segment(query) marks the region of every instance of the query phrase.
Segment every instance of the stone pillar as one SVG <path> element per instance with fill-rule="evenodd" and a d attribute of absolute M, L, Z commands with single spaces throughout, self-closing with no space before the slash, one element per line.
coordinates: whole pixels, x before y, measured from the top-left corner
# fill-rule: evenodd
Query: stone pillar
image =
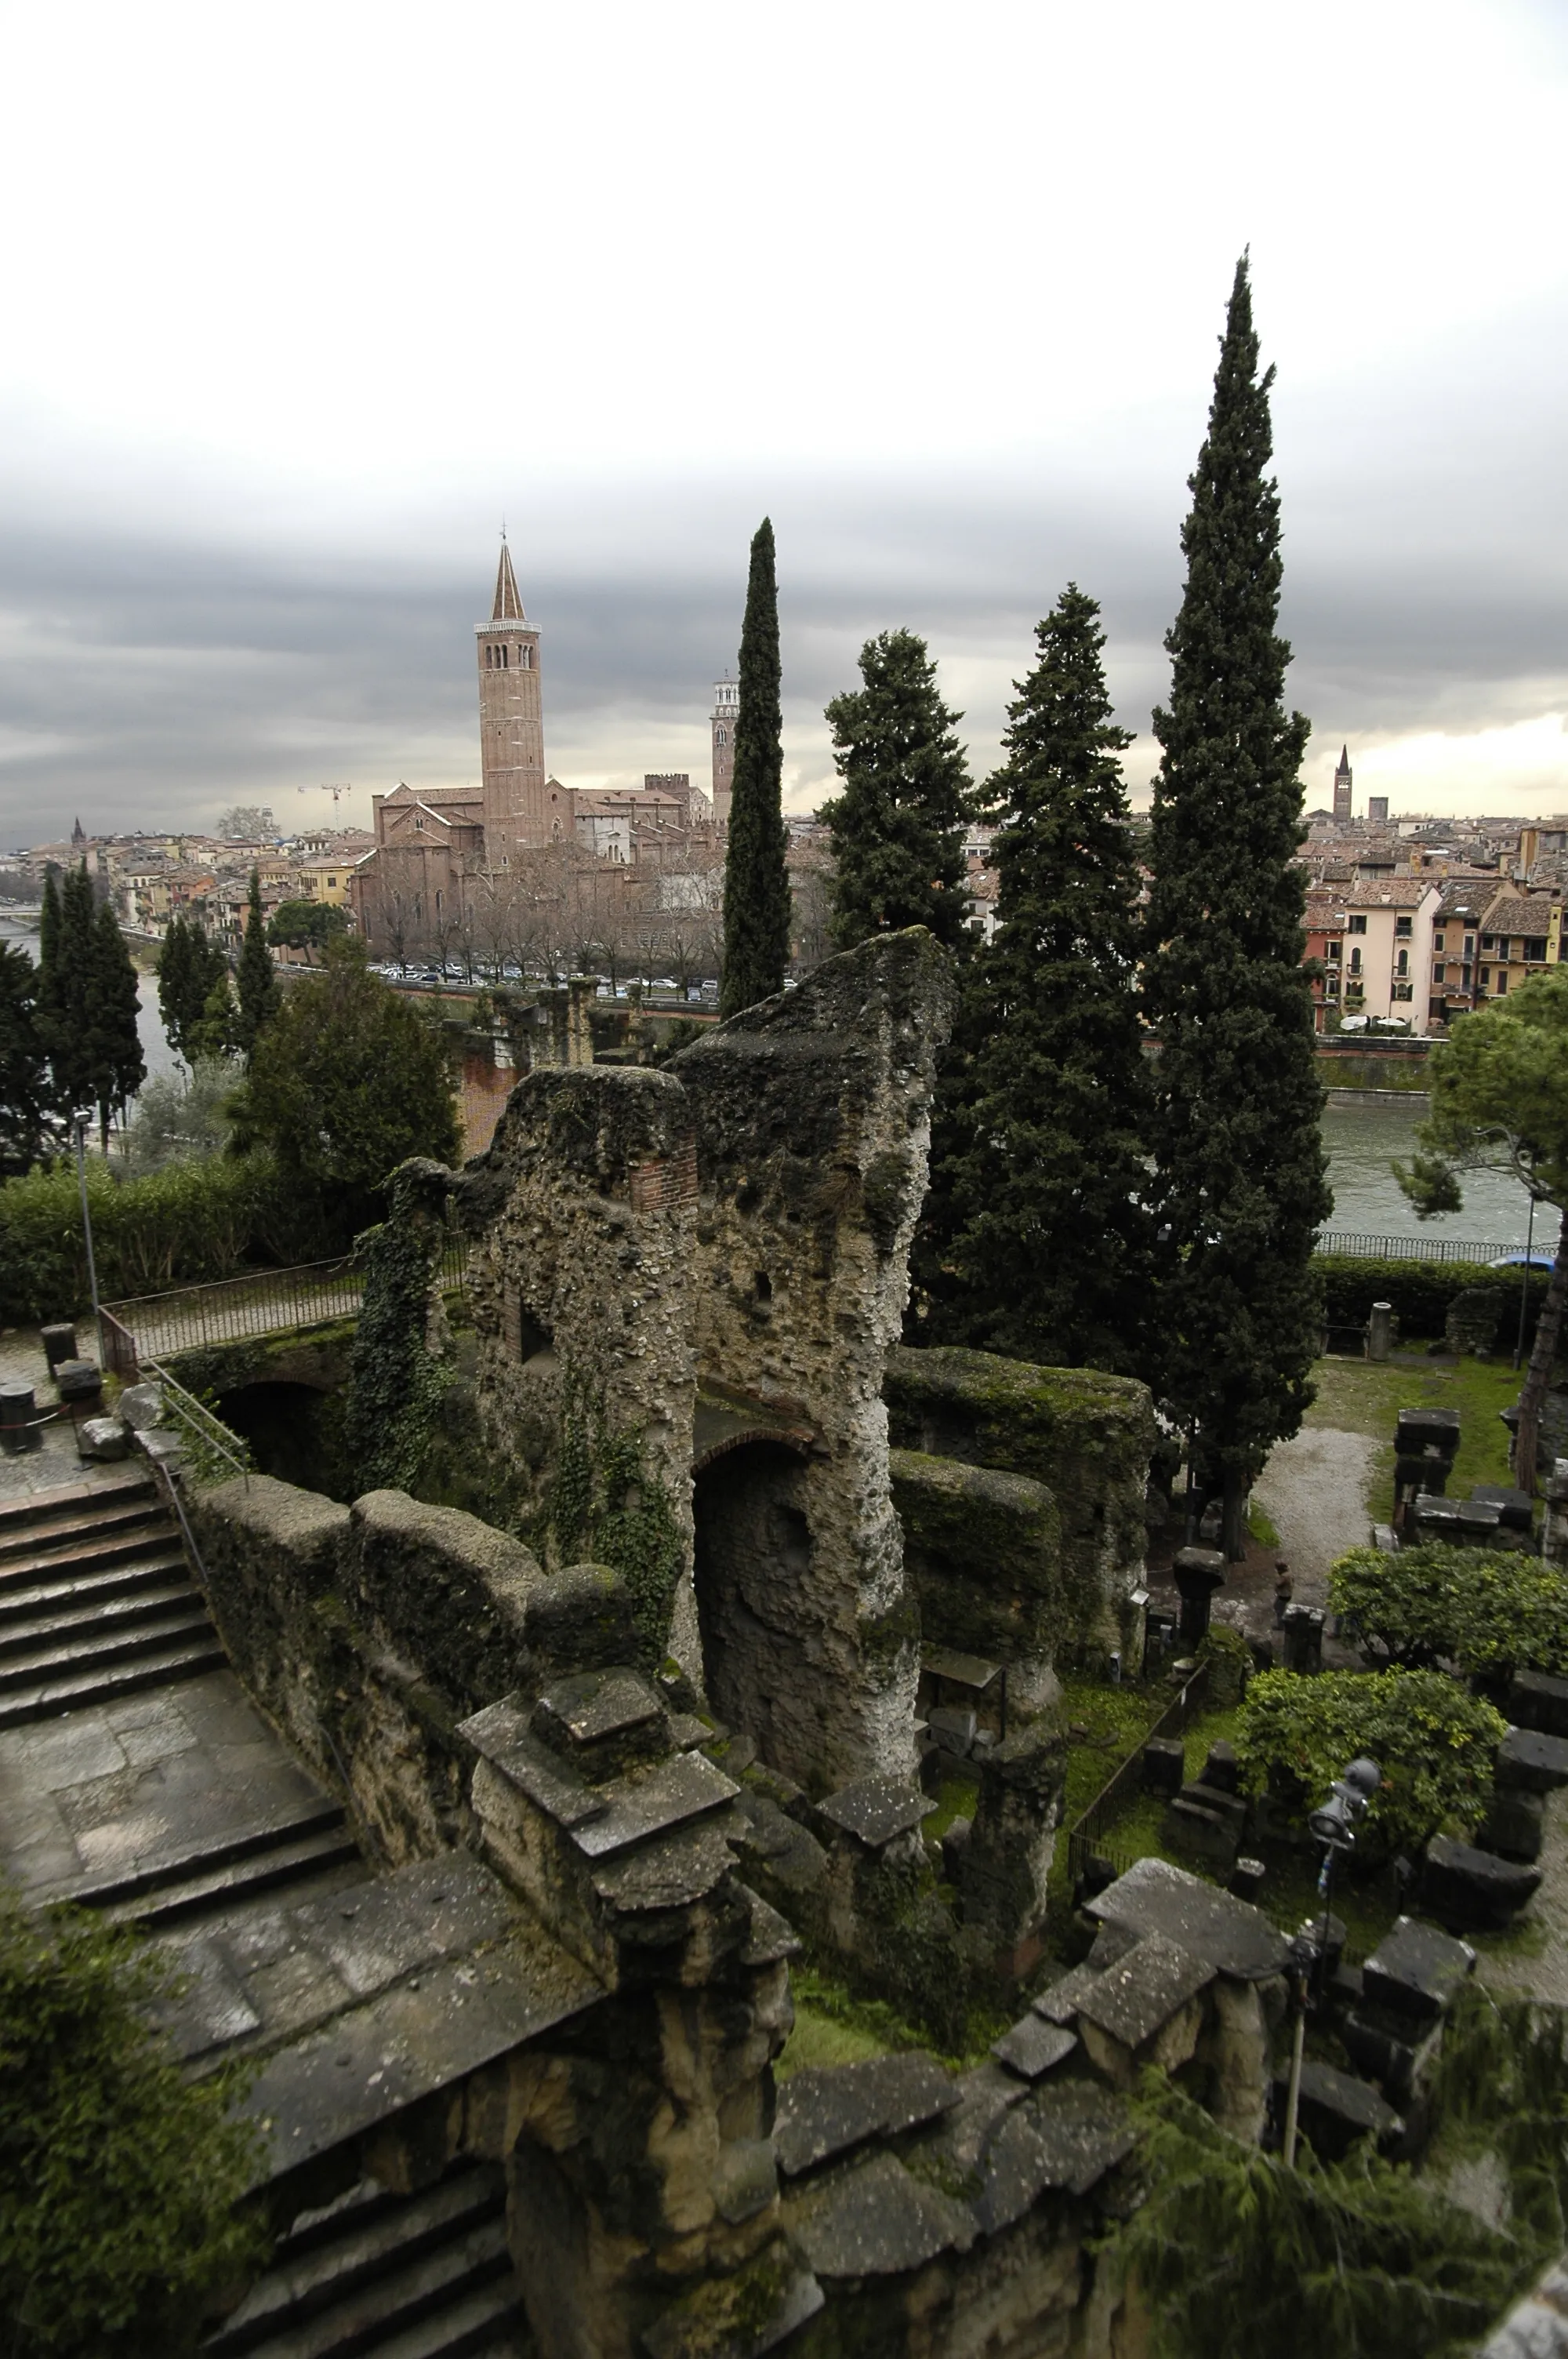
<path fill-rule="evenodd" d="M 1542 1533 L 1542 1554 L 1547 1560 L 1568 1570 L 1568 1459 L 1560 1458 L 1555 1461 L 1552 1473 L 1542 1486 L 1546 1505 Z"/>
<path fill-rule="evenodd" d="M 1225 1583 L 1225 1559 L 1220 1550 L 1190 1545 L 1176 1552 L 1173 1574 L 1182 1600 L 1179 1636 L 1188 1646 L 1200 1642 L 1208 1631 L 1213 1591 Z"/>
<path fill-rule="evenodd" d="M 594 1060 L 589 1016 L 597 988 L 594 978 L 579 976 L 568 981 L 566 1023 L 565 1063 L 569 1067 L 590 1066 Z"/>
<path fill-rule="evenodd" d="M 1371 1306 L 1368 1341 L 1368 1358 L 1375 1363 L 1386 1363 L 1390 1356 L 1391 1340 L 1392 1305 L 1386 1301 L 1377 1301 Z"/>

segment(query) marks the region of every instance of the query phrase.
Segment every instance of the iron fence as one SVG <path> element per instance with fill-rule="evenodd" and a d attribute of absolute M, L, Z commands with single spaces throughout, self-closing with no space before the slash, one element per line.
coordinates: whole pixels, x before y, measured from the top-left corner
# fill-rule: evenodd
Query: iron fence
<path fill-rule="evenodd" d="M 135 1382 L 140 1367 L 181 1353 L 267 1335 L 299 1333 L 340 1319 L 358 1316 L 364 1282 L 363 1267 L 350 1255 L 328 1261 L 262 1272 L 103 1306 L 105 1364 L 124 1381 Z M 438 1277 L 443 1294 L 466 1295 L 468 1244 L 454 1234 L 443 1244 Z"/>
<path fill-rule="evenodd" d="M 1107 1833 L 1132 1799 L 1142 1791 L 1141 1750 L 1152 1739 L 1181 1734 L 1206 1701 L 1210 1667 L 1205 1659 L 1198 1666 L 1066 1833 L 1069 1884 L 1076 1892 L 1085 1876 L 1091 1858 L 1108 1861 L 1119 1875 L 1135 1864 L 1134 1854 L 1107 1842 Z"/>
<path fill-rule="evenodd" d="M 157 1360 L 149 1358 L 143 1364 L 160 1388 L 164 1419 L 175 1422 L 184 1432 L 189 1446 L 194 1444 L 198 1454 L 212 1451 L 247 1482 L 252 1469 L 248 1448 L 244 1441 L 204 1403 L 180 1385 Z"/>
<path fill-rule="evenodd" d="M 1421 1262 L 1487 1264 L 1521 1249 L 1518 1245 L 1501 1243 L 1403 1236 L 1390 1236 L 1326 1230 L 1319 1232 L 1314 1243 L 1317 1254 Z"/>

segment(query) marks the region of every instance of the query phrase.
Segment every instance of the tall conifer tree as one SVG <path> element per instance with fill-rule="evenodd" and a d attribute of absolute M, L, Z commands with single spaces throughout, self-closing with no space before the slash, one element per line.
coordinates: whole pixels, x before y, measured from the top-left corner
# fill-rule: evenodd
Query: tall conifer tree
<path fill-rule="evenodd" d="M 951 950 L 968 945 L 964 836 L 970 790 L 967 759 L 953 729 L 961 716 L 944 706 L 925 641 L 905 629 L 868 640 L 860 656 L 863 688 L 837 697 L 826 709 L 844 791 L 823 810 L 835 853 L 833 940 L 838 949 L 849 948 L 880 931 L 923 924 Z"/>
<path fill-rule="evenodd" d="M 50 1056 L 56 1104 L 66 1114 L 96 1101 L 94 1052 L 92 1037 L 95 910 L 94 896 L 84 861 L 66 872 L 59 898 L 59 918 L 52 958 L 43 978 L 45 1035 Z"/>
<path fill-rule="evenodd" d="M 1300 765 L 1310 724 L 1282 701 L 1289 646 L 1276 632 L 1281 571 L 1277 484 L 1270 475 L 1271 368 L 1260 376 L 1247 258 L 1238 264 L 1209 417 L 1181 541 L 1188 567 L 1182 607 L 1165 643 L 1173 661 L 1170 707 L 1153 717 L 1163 757 L 1154 786 L 1144 1005 L 1160 1038 L 1152 1136 L 1168 1257 L 1161 1293 L 1162 1392 L 1170 1410 L 1195 1437 L 1204 1484 L 1222 1487 L 1227 1552 L 1244 1552 L 1246 1494 L 1273 1443 L 1296 1432 L 1312 1397 L 1319 1305 L 1309 1266 L 1315 1229 L 1331 1209 L 1321 1136 L 1310 984 L 1303 967 L 1304 883 L 1293 861 L 1301 832 Z"/>
<path fill-rule="evenodd" d="M 248 1059 L 254 1052 L 256 1040 L 279 1010 L 279 994 L 271 954 L 266 942 L 259 885 L 259 872 L 254 867 L 250 878 L 246 925 L 237 970 L 238 1021 L 236 1029 L 239 1048 Z"/>
<path fill-rule="evenodd" d="M 90 957 L 88 1005 L 92 1090 L 99 1110 L 102 1140 L 106 1152 L 109 1122 L 121 1114 L 144 1080 L 146 1071 L 138 1028 L 139 983 L 112 905 L 104 901 L 95 914 Z"/>
<path fill-rule="evenodd" d="M 1000 822 L 992 851 L 999 875 L 998 932 L 971 967 L 938 1097 L 930 1195 L 916 1254 L 916 1283 L 928 1299 L 925 1340 L 961 1343 L 1031 1360 L 1125 1370 L 1141 1367 L 1152 1266 L 1145 1161 L 1148 1099 L 1136 995 L 1140 886 L 1118 756 L 1132 740 L 1114 723 L 1100 658 L 1105 640 L 1096 602 L 1070 583 L 1037 630 L 1038 659 L 1010 706 L 1005 763 L 983 790 Z"/>
<path fill-rule="evenodd" d="M 60 997 L 59 954 L 62 912 L 58 869 L 51 864 L 46 869 L 40 921 L 35 1016 L 38 1035 L 51 1067 L 45 1084 L 51 1110 L 65 1110 L 52 1071 L 53 1052 L 59 1032 L 62 1012 Z"/>
<path fill-rule="evenodd" d="M 219 946 L 209 941 L 200 920 L 176 913 L 167 928 L 157 963 L 159 1004 L 165 1027 L 172 1046 L 188 1066 L 200 1051 L 196 1036 L 204 1020 L 211 994 L 228 975 L 227 961 Z"/>
<path fill-rule="evenodd" d="M 23 949 L 0 940 L 0 1178 L 26 1172 L 42 1153 L 44 1127 L 50 1099 L 47 1050 L 38 1019 L 39 972 Z"/>
<path fill-rule="evenodd" d="M 735 730 L 731 800 L 726 862 L 720 1015 L 727 1017 L 782 991 L 789 953 L 790 887 L 785 862 L 786 836 L 782 813 L 782 695 L 773 531 L 766 517 L 751 544 L 750 576 L 738 664 L 739 709 Z"/>

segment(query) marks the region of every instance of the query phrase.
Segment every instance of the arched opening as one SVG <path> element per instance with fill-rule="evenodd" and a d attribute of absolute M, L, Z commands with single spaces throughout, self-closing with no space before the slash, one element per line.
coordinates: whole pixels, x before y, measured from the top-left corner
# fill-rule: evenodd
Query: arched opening
<path fill-rule="evenodd" d="M 249 1444 L 254 1462 L 260 1472 L 294 1484 L 346 1501 L 354 1495 L 341 1442 L 342 1395 L 297 1382 L 276 1381 L 253 1384 L 220 1395 L 215 1407 L 220 1419 Z"/>
<path fill-rule="evenodd" d="M 813 1636 L 819 1618 L 811 1603 L 813 1540 L 807 1508 L 808 1471 L 800 1451 L 773 1439 L 739 1440 L 697 1467 L 694 1489 L 696 1593 L 707 1695 L 719 1719 L 753 1738 L 763 1761 L 807 1783 L 821 1757 L 821 1676 Z"/>

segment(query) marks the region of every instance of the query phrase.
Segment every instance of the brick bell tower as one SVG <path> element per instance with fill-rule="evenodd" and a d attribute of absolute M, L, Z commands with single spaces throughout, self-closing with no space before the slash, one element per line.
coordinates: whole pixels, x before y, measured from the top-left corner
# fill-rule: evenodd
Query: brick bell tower
<path fill-rule="evenodd" d="M 713 818 L 716 826 L 721 830 L 728 827 L 731 802 L 735 727 L 739 712 L 739 687 L 736 681 L 727 679 L 716 684 L 714 707 L 711 718 L 712 766 L 711 775 Z"/>
<path fill-rule="evenodd" d="M 503 536 L 491 620 L 477 626 L 483 824 L 486 858 L 494 865 L 508 864 L 515 851 L 549 842 L 543 745 L 539 633 L 527 624 L 509 551 Z"/>

